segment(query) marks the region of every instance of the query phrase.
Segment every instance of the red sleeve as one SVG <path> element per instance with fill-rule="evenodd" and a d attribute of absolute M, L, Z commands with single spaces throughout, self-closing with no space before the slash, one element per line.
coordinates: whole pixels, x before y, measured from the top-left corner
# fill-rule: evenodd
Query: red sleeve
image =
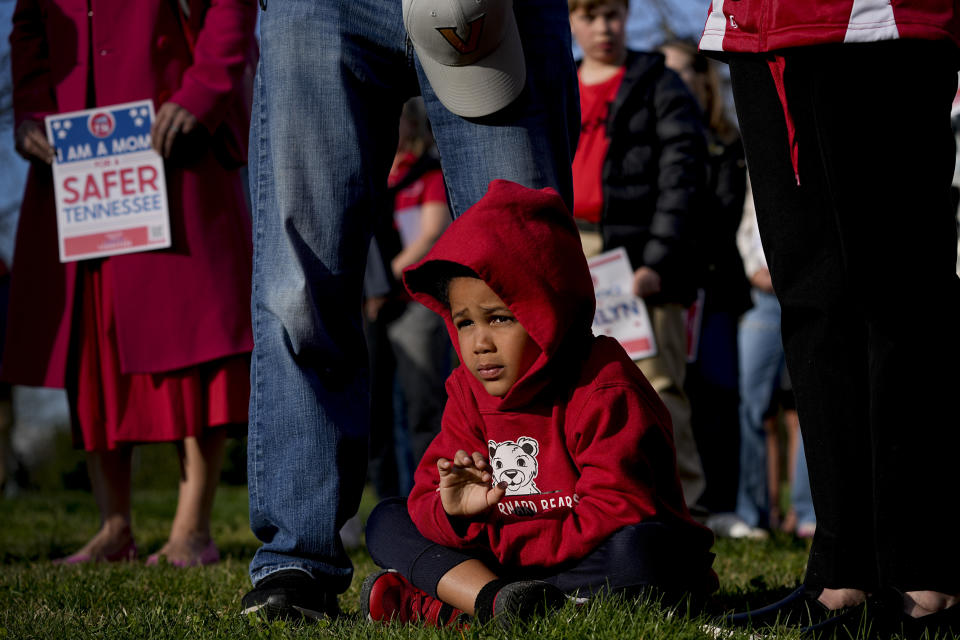
<path fill-rule="evenodd" d="M 181 86 L 169 100 L 185 108 L 212 132 L 223 119 L 231 96 L 241 90 L 243 74 L 253 47 L 256 16 L 256 3 L 252 0 L 213 0 L 206 12 L 203 24 L 196 37 L 193 64 L 185 71 Z"/>
<path fill-rule="evenodd" d="M 419 464 L 414 477 L 414 486 L 408 499 L 408 510 L 413 521 L 422 535 L 438 544 L 454 548 L 487 546 L 486 519 L 469 522 L 464 521 L 456 528 L 444 510 L 439 495 L 439 476 L 436 463 L 440 457 L 452 459 L 457 450 L 485 452 L 488 448 L 481 432 L 469 424 L 460 406 L 464 394 L 454 380 L 455 374 L 447 382 L 448 400 L 443 413 L 441 431 L 428 448 Z"/>
<path fill-rule="evenodd" d="M 654 516 L 657 512 L 657 479 L 663 479 L 657 468 L 675 469 L 675 456 L 665 410 L 654 405 L 635 386 L 616 384 L 594 390 L 584 408 L 567 431 L 567 448 L 581 475 L 574 488 L 579 500 L 572 509 L 555 509 L 538 517 L 511 522 L 490 530 L 491 545 L 500 562 L 512 566 L 553 566 L 562 562 L 584 557 L 618 529 Z M 678 483 L 674 469 L 671 480 Z"/>
<path fill-rule="evenodd" d="M 447 205 L 447 199 L 445 186 L 443 176 L 441 171 L 438 169 L 426 173 L 422 178 L 424 185 L 424 190 L 422 196 L 422 204 L 438 202 Z"/>
<path fill-rule="evenodd" d="M 24 120 L 42 121 L 45 116 L 58 112 L 50 66 L 49 53 L 44 21 L 41 9 L 36 0 L 18 0 L 12 19 L 12 29 L 10 37 L 11 51 L 11 64 L 13 84 L 13 103 L 15 115 L 15 131 Z"/>

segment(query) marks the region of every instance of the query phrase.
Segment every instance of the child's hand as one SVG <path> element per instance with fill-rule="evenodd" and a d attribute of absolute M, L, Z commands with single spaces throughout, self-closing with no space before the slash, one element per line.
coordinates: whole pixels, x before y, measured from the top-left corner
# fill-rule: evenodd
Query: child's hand
<path fill-rule="evenodd" d="M 643 298 L 653 295 L 661 291 L 661 279 L 659 273 L 647 266 L 643 266 L 636 270 L 634 276 L 634 292 L 636 296 Z"/>
<path fill-rule="evenodd" d="M 502 499 L 506 492 L 506 483 L 492 485 L 492 475 L 489 471 L 489 465 L 483 455 L 478 452 L 469 455 L 463 450 L 458 450 L 453 461 L 443 458 L 439 459 L 437 463 L 440 481 L 439 491 L 443 507 L 448 516 L 470 517 L 482 514 Z"/>

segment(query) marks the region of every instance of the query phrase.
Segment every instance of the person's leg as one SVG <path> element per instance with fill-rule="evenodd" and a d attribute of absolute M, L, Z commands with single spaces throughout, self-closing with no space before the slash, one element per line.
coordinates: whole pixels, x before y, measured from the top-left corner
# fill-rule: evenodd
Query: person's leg
<path fill-rule="evenodd" d="M 395 414 L 398 409 L 394 405 L 397 364 L 388 335 L 386 320 L 380 317 L 373 317 L 367 299 L 364 330 L 369 359 L 370 375 L 370 408 L 369 473 L 368 478 L 380 499 L 401 495 L 394 434 Z"/>
<path fill-rule="evenodd" d="M 788 483 L 792 487 L 796 477 L 798 459 L 803 455 L 801 451 L 802 445 L 802 439 L 800 431 L 798 414 L 795 409 L 789 408 L 783 408 L 783 418 L 786 429 L 788 441 L 786 454 L 788 463 L 787 476 Z M 782 391 L 784 393 L 792 393 L 792 389 Z"/>
<path fill-rule="evenodd" d="M 212 563 L 219 559 L 219 554 L 214 552 L 210 527 L 213 504 L 219 480 L 226 443 L 226 428 L 206 429 L 200 437 L 187 437 L 177 445 L 180 467 L 179 495 L 176 512 L 167 542 L 156 555 L 166 557 L 168 561 L 179 566 L 187 566 Z"/>
<path fill-rule="evenodd" d="M 779 505 L 779 495 L 781 472 L 780 455 L 779 418 L 775 412 L 763 421 L 764 429 L 766 472 L 766 480 L 765 485 L 767 492 L 766 503 L 766 516 L 764 526 L 770 529 L 778 529 L 781 523 L 781 515 Z"/>
<path fill-rule="evenodd" d="M 361 607 L 369 619 L 382 620 L 418 621 L 441 626 L 450 623 L 462 612 L 474 616 L 481 621 L 486 621 L 497 615 L 532 614 L 543 610 L 544 605 L 557 606 L 563 602 L 563 594 L 553 586 L 541 581 L 526 581 L 500 577 L 510 573 L 491 556 L 482 558 L 478 550 L 468 553 L 433 543 L 419 532 L 409 516 L 405 499 L 396 498 L 382 501 L 370 515 L 367 524 L 367 546 L 376 565 L 388 570 L 368 576 L 361 590 Z"/>
<path fill-rule="evenodd" d="M 63 560 L 67 563 L 94 560 L 132 559 L 136 553 L 133 547 L 133 535 L 131 525 L 131 467 L 132 447 L 126 446 L 114 450 L 90 451 L 86 452 L 86 462 L 94 496 L 100 514 L 100 529 L 80 550 Z"/>
<path fill-rule="evenodd" d="M 739 445 L 740 441 L 737 338 L 737 318 L 733 313 L 726 311 L 711 311 L 709 291 L 706 297 L 697 361 L 687 366 L 686 388 L 691 406 L 691 424 L 704 471 L 706 487 L 698 503 L 712 513 L 729 513 L 735 510 L 739 469 Z"/>
<path fill-rule="evenodd" d="M 392 498 L 380 502 L 371 513 L 366 523 L 366 540 L 368 550 L 374 563 L 381 568 L 397 570 L 415 586 L 433 597 L 439 597 L 437 586 L 443 576 L 456 566 L 475 558 L 470 554 L 436 544 L 422 536 L 410 518 L 405 498 Z"/>
<path fill-rule="evenodd" d="M 396 358 L 399 383 L 402 387 L 405 401 L 409 439 L 414 459 L 418 462 L 435 436 L 439 433 L 443 410 L 446 402 L 445 381 L 449 373 L 450 355 L 450 338 L 442 318 L 419 303 L 410 303 L 402 316 L 390 325 L 387 331 Z"/>
<path fill-rule="evenodd" d="M 421 86 L 428 114 L 440 153 L 453 217 L 458 216 L 480 199 L 493 179 L 507 179 L 532 188 L 554 187 L 572 209 L 572 187 L 571 164 L 580 128 L 579 105 L 575 67 L 573 62 L 567 4 L 561 0 L 524 0 L 513 5 L 522 41 L 527 68 L 525 89 L 510 106 L 490 116 L 469 120 L 453 115 L 442 106 L 421 71 Z"/>
<path fill-rule="evenodd" d="M 792 406 L 792 390 L 789 384 L 789 376 L 785 373 L 786 383 L 782 380 L 777 394 L 780 399 L 781 411 L 787 439 L 785 455 L 787 469 L 786 476 L 790 506 L 780 525 L 780 529 L 785 532 L 795 533 L 797 524 L 797 515 L 795 499 L 797 492 L 796 482 L 798 462 L 799 458 L 804 454 L 800 451 L 802 438 L 800 433 L 799 422 L 796 410 Z M 803 462 L 803 481 L 807 486 L 799 491 L 809 493 L 809 484 L 806 475 L 806 466 Z M 804 505 L 805 509 L 812 509 L 812 505 Z M 783 404 L 786 398 L 791 399 L 787 404 Z"/>
<path fill-rule="evenodd" d="M 952 47 L 944 44 L 905 41 L 846 49 L 827 75 L 818 70 L 826 56 L 814 57 L 809 65 L 818 69 L 813 87 L 820 146 L 828 173 L 829 191 L 844 249 L 846 270 L 859 319 L 865 327 L 865 377 L 869 382 L 869 414 L 873 459 L 872 496 L 880 582 L 906 592 L 927 592 L 933 607 L 948 606 L 960 592 L 960 551 L 954 534 L 960 522 L 956 509 L 943 507 L 954 502 L 960 474 L 953 460 L 960 447 L 960 431 L 943 426 L 956 424 L 956 411 L 951 397 L 960 383 L 960 369 L 943 365 L 960 359 L 960 282 L 956 275 L 956 227 L 949 193 L 955 153 L 949 115 L 957 84 Z M 871 106 L 883 103 L 885 112 L 898 114 L 895 126 Z M 825 523 L 818 503 L 818 536 Z M 807 428 L 801 405 L 801 427 Z M 815 444 L 807 439 L 808 452 Z M 855 82 L 847 82 L 855 70 Z"/>
<path fill-rule="evenodd" d="M 717 579 L 711 568 L 714 558 L 700 532 L 689 532 L 658 522 L 645 522 L 621 528 L 579 561 L 555 574 L 542 579 L 566 593 L 583 597 L 598 594 L 625 592 L 633 595 L 648 591 L 661 595 L 669 602 L 688 594 L 701 598 L 713 592 L 718 586 Z"/>
<path fill-rule="evenodd" d="M 677 454 L 677 467 L 687 505 L 692 506 L 697 502 L 705 487 L 703 469 L 690 423 L 690 406 L 684 388 L 686 365 L 686 335 L 683 308 L 676 303 L 648 307 L 649 314 L 657 346 L 657 356 L 636 362 L 669 411 L 673 425 L 674 442 Z"/>
<path fill-rule="evenodd" d="M 843 259 L 844 249 L 829 200 L 815 133 L 817 124 L 810 102 L 810 83 L 820 71 L 798 67 L 788 58 L 785 77 L 789 108 L 795 122 L 799 149 L 799 186 L 791 158 L 784 110 L 766 59 L 757 55 L 731 59 L 731 77 L 754 191 L 759 227 L 775 290 L 782 307 L 782 337 L 807 448 L 812 492 L 820 524 L 812 546 L 805 583 L 811 591 L 851 588 L 866 592 L 878 586 L 871 500 L 873 481 L 866 378 L 858 373 L 867 371 L 865 329 L 858 321 Z"/>
<path fill-rule="evenodd" d="M 245 611 L 269 605 L 258 585 L 273 574 L 301 575 L 297 586 L 269 596 L 282 615 L 291 608 L 280 602 L 305 589 L 317 596 L 345 591 L 351 581 L 352 567 L 337 534 L 345 521 L 356 512 L 365 478 L 369 421 L 368 370 L 360 316 L 361 286 L 373 215 L 384 206 L 385 181 L 395 151 L 400 106 L 417 84 L 405 50 L 406 40 L 399 4 L 359 0 L 335 3 L 289 0 L 270 4 L 261 21 L 261 53 L 256 81 L 250 155 L 252 201 L 254 209 L 254 262 L 252 316 L 255 345 L 252 357 L 248 463 L 251 528 L 262 544 L 249 565 L 255 589 L 244 600 Z"/>
<path fill-rule="evenodd" d="M 770 404 L 778 373 L 783 363 L 783 354 L 780 339 L 780 309 L 775 296 L 754 289 L 752 293 L 754 305 L 742 318 L 739 329 L 740 403 L 740 439 L 739 462 L 740 468 L 736 512 L 739 517 L 751 527 L 761 527 L 767 524 L 769 507 L 764 418 Z"/>
<path fill-rule="evenodd" d="M 798 439 L 792 486 L 791 500 L 795 516 L 796 523 L 795 532 L 798 537 L 812 537 L 816 527 L 816 516 L 813 505 L 810 489 L 805 449 L 798 429 Z M 795 411 L 790 412 L 796 416 Z"/>

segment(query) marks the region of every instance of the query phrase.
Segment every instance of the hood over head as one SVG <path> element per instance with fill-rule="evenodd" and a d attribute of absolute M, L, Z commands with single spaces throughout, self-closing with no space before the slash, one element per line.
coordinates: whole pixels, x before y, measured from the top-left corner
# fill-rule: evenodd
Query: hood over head
<path fill-rule="evenodd" d="M 550 188 L 535 190 L 504 180 L 494 180 L 481 199 L 450 225 L 423 260 L 404 271 L 404 284 L 415 299 L 443 317 L 459 357 L 459 343 L 446 297 L 444 277 L 454 270 L 449 262 L 471 269 L 504 301 L 541 351 L 536 361 L 502 398 L 491 397 L 473 376 L 469 376 L 474 394 L 484 407 L 507 409 L 527 404 L 552 377 L 545 372 L 564 350 L 580 353 L 580 347 L 589 343 L 595 308 L 595 296 L 592 281 L 574 220 L 558 193 Z"/>

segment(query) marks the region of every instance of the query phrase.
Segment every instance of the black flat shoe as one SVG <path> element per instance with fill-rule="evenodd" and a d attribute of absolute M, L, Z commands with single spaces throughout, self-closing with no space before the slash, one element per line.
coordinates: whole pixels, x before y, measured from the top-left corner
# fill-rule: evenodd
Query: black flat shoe
<path fill-rule="evenodd" d="M 821 592 L 808 591 L 803 585 L 781 600 L 761 608 L 726 616 L 723 621 L 727 626 L 759 628 L 763 627 L 786 626 L 804 628 L 815 628 L 832 620 L 848 614 L 855 615 L 855 611 L 863 609 L 863 605 L 834 610 L 829 609 L 817 600 Z"/>
<path fill-rule="evenodd" d="M 865 602 L 855 606 L 845 608 L 817 623 L 801 628 L 800 632 L 802 637 L 813 638 L 829 638 L 865 640 L 879 640 L 884 637 L 886 610 L 885 605 L 871 597 Z"/>
<path fill-rule="evenodd" d="M 898 635 L 906 640 L 910 640 L 923 638 L 925 633 L 929 639 L 938 638 L 942 639 L 960 636 L 960 605 L 956 605 L 915 619 L 903 612 L 903 596 L 901 592 L 896 592 L 899 598 L 890 597 L 891 612 L 886 616 L 886 637 Z"/>

